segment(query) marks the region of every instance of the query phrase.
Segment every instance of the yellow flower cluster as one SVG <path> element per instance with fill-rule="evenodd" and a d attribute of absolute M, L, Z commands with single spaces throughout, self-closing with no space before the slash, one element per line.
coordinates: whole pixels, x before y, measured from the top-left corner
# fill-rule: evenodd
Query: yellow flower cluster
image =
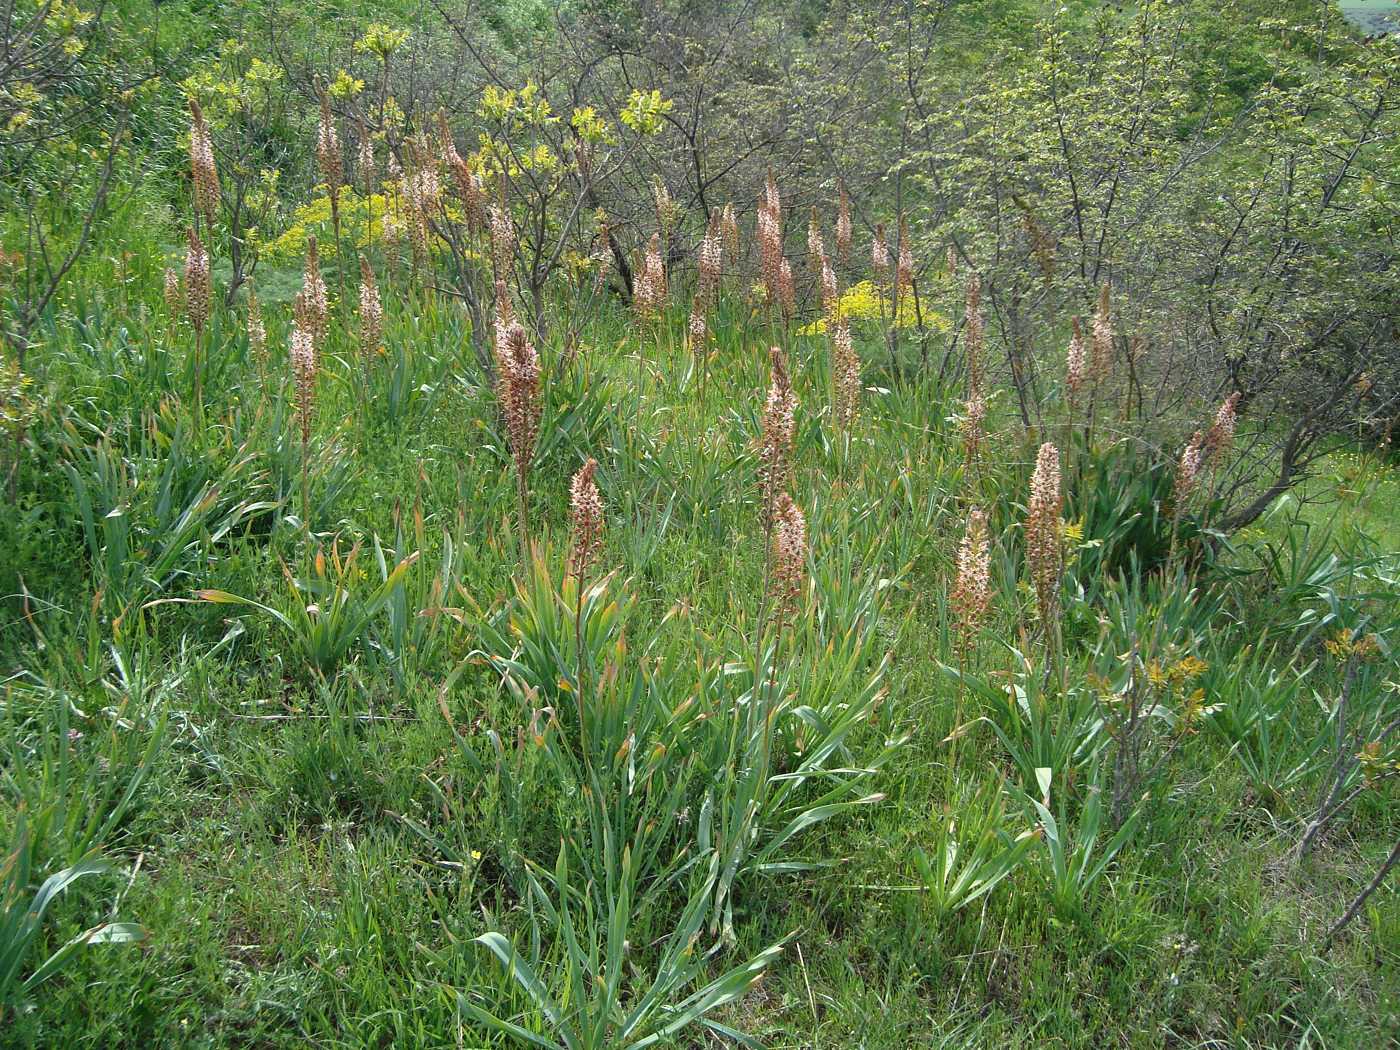
<path fill-rule="evenodd" d="M 1360 661 L 1370 661 L 1379 655 L 1380 651 L 1379 643 L 1374 634 L 1361 635 L 1352 629 L 1342 628 L 1323 643 L 1326 649 L 1336 660 L 1345 661 L 1354 657 Z"/>
<path fill-rule="evenodd" d="M 478 115 L 484 119 L 503 124 L 510 120 L 516 120 L 530 126 L 541 126 L 557 120 L 547 99 L 542 96 L 537 83 L 529 82 L 520 89 L 503 89 L 488 84 L 484 89 L 477 109 Z"/>
<path fill-rule="evenodd" d="M 888 319 L 891 313 L 891 302 L 881 295 L 873 282 L 866 280 L 851 286 L 839 297 L 836 308 L 839 317 L 854 321 L 862 321 Z M 894 326 L 899 329 L 914 327 L 919 323 L 920 317 L 912 296 L 906 295 L 900 298 L 898 315 L 894 319 Z M 926 307 L 922 312 L 923 326 L 934 331 L 946 331 L 951 327 L 948 318 Z M 825 316 L 799 330 L 798 335 L 814 335 L 827 333 L 827 317 Z"/>
<path fill-rule="evenodd" d="M 257 231 L 250 231 L 250 236 L 261 257 L 271 262 L 290 262 L 301 259 L 305 254 L 308 235 L 316 235 L 321 256 L 334 259 L 336 250 L 330 197 L 316 196 L 293 212 L 291 224 L 279 235 L 265 242 L 257 237 Z M 365 197 L 348 187 L 342 187 L 339 204 L 342 228 L 348 234 L 353 248 L 360 251 L 369 245 L 371 235 L 380 236 L 379 224 L 387 210 L 403 225 L 402 203 L 397 199 L 381 194 Z"/>
<path fill-rule="evenodd" d="M 493 136 L 488 132 L 480 132 L 478 138 L 480 148 L 467 159 L 468 166 L 478 174 L 493 176 L 505 173 L 514 178 L 527 171 L 542 174 L 555 174 L 560 168 L 559 158 L 549 146 L 543 143 L 511 146 L 508 141 Z"/>
<path fill-rule="evenodd" d="M 631 92 L 626 106 L 620 116 L 622 123 L 639 135 L 652 135 L 660 130 L 664 116 L 672 111 L 673 105 L 672 100 L 662 98 L 660 91 L 656 89 L 646 93 L 635 89 Z"/>
<path fill-rule="evenodd" d="M 1147 667 L 1147 678 L 1155 686 L 1173 685 L 1177 686 L 1197 677 L 1208 669 L 1208 664 L 1196 656 L 1189 654 L 1172 663 L 1164 664 L 1158 660 L 1151 661 Z"/>
<path fill-rule="evenodd" d="M 374 23 L 367 27 L 365 34 L 354 43 L 355 50 L 364 53 L 371 53 L 384 60 L 406 42 L 410 34 L 408 30 L 399 30 L 381 23 Z"/>

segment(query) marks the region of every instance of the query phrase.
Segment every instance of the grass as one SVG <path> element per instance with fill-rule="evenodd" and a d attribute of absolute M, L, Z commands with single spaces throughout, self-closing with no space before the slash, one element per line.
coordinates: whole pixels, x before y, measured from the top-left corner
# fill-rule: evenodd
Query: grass
<path fill-rule="evenodd" d="M 683 309 L 645 327 L 607 309 L 585 330 L 581 364 L 561 376 L 546 346 L 544 424 L 530 489 L 534 567 L 519 549 L 509 451 L 456 309 L 403 281 L 383 279 L 388 353 L 363 377 L 349 326 L 333 321 L 315 413 L 311 535 L 300 521 L 296 443 L 289 419 L 285 306 L 268 309 L 270 361 L 252 360 L 236 314 L 218 312 L 203 421 L 189 403 L 189 331 L 168 332 L 155 264 L 115 304 L 74 292 L 47 332 L 20 494 L 0 513 L 8 600 L 1 827 L 47 812 L 98 772 L 144 778 L 99 844 L 118 872 L 83 880 L 50 906 L 47 951 L 111 916 L 145 927 L 140 946 L 92 945 L 46 986 L 7 1008 L 3 1043 L 16 1046 L 506 1046 L 484 1013 L 553 1039 L 573 1025 L 578 1045 L 623 1046 L 616 1019 L 668 972 L 667 1003 L 751 961 L 768 964 L 711 1005 L 709 1030 L 690 1025 L 657 1045 L 708 1046 L 731 1028 L 773 1047 L 1373 1047 L 1400 1036 L 1400 896 L 1384 888 L 1336 946 L 1323 953 L 1318 940 L 1388 851 L 1398 827 L 1393 790 L 1368 791 L 1307 864 L 1286 857 L 1322 781 L 1316 747 L 1343 673 L 1321 644 L 1343 626 L 1394 633 L 1395 468 L 1340 452 L 1306 489 L 1299 519 L 1280 512 L 1237 543 L 1227 572 L 1200 584 L 1219 611 L 1207 616 L 1163 583 L 1137 617 L 1162 626 L 1161 661 L 1198 653 L 1208 668 L 1187 676 L 1208 708 L 1145 791 L 1125 836 L 1103 828 L 1092 848 L 1113 859 L 1079 889 L 1072 862 L 1053 879 L 1035 761 L 1014 762 L 1014 732 L 1069 733 L 1054 688 L 1043 709 L 1004 700 L 1018 650 L 1040 659 L 1015 528 L 1035 447 L 1006 424 L 978 489 L 993 518 L 993 619 L 966 667 L 993 684 L 981 692 L 959 687 L 948 593 L 968 492 L 951 390 L 885 373 L 870 339 L 861 418 L 848 439 L 830 425 L 825 341 L 790 340 L 798 396 L 794 496 L 808 514 L 811 582 L 794 628 L 759 640 L 766 547 L 754 479 L 769 330 L 732 289 L 710 324 L 717 341 L 704 387 L 681 337 Z M 580 662 L 565 560 L 568 477 L 592 454 L 607 511 L 606 590 L 590 597 Z M 1071 552 L 1064 680 L 1092 697 L 1138 630 L 1100 625 L 1119 592 L 1086 575 Z M 958 907 L 941 906 L 919 862 L 984 819 L 994 848 L 1022 837 L 1002 881 Z M 1089 759 L 1072 747 L 1047 770 L 1057 849 L 1084 848 Z M 1364 717 L 1394 711 L 1393 666 L 1366 670 Z M 531 956 L 548 996 L 512 981 L 492 952 Z M 37 845 L 44 872 L 71 860 L 72 836 L 57 829 Z M 72 763 L 57 781 L 15 775 L 64 746 Z M 1285 675 L 1278 693 L 1248 693 L 1249 676 Z M 1268 741 L 1244 717 L 1246 700 L 1264 705 Z M 296 286 L 291 272 L 260 277 L 259 290 Z M 331 623 L 337 593 L 364 613 Z M 197 598 L 220 590 L 276 610 Z M 961 703 L 967 728 L 954 753 L 948 742 Z M 1240 729 L 1216 731 L 1220 712 L 1240 713 Z M 79 735 L 57 740 L 59 710 Z"/>

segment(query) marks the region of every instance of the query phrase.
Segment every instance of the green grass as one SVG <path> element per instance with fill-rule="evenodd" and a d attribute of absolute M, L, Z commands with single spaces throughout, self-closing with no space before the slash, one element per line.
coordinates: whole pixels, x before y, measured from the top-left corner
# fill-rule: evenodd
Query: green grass
<path fill-rule="evenodd" d="M 948 591 L 968 493 L 950 390 L 885 374 L 869 345 L 862 417 L 848 441 L 830 425 L 825 343 L 792 339 L 799 409 L 794 495 L 809 517 L 812 584 L 797 624 L 754 669 L 765 560 L 754 460 L 771 333 L 733 294 L 711 323 L 718 339 L 703 393 L 675 311 L 658 332 L 607 309 L 585 331 L 582 362 L 567 376 L 546 361 L 544 434 L 531 480 L 531 532 L 546 560 L 533 584 L 521 555 L 509 462 L 491 391 L 471 362 L 460 313 L 422 291 L 384 280 L 389 356 L 375 363 L 363 412 L 356 347 L 336 316 L 318 389 L 310 540 L 301 524 L 285 358 L 287 309 L 269 308 L 270 361 L 250 360 L 238 315 L 219 316 L 202 420 L 189 403 L 189 331 L 168 332 L 153 264 L 118 303 L 73 292 L 45 341 L 19 495 L 0 515 L 6 588 L 3 825 L 53 804 L 55 788 L 25 793 L 13 770 L 55 739 L 57 708 L 71 704 L 73 769 L 125 775 L 97 745 L 105 731 L 142 740 L 165 726 L 146 778 L 102 845 L 120 874 L 85 880 L 52 906 L 48 950 L 115 911 L 150 934 L 141 946 L 93 945 L 41 991 L 6 1011 L 3 1043 L 16 1046 L 505 1046 L 457 997 L 533 1031 L 548 1031 L 539 1007 L 475 938 L 500 930 L 573 1013 L 597 991 L 565 992 L 568 953 L 544 902 L 570 900 L 584 954 L 608 942 L 605 877 L 625 841 L 657 850 L 636 882 L 619 998 L 629 1007 L 652 981 L 687 900 L 704 885 L 703 802 L 740 793 L 749 762 L 730 739 L 765 688 L 793 702 L 775 717 L 775 773 L 795 769 L 830 729 L 791 712 L 809 702 L 829 721 L 873 687 L 879 694 L 842 738 L 832 770 L 869 768 L 847 806 L 785 842 L 769 859 L 801 869 L 760 871 L 749 860 L 696 939 L 701 984 L 781 943 L 767 974 L 711 1017 L 772 1047 L 1099 1046 L 1374 1047 L 1400 1035 L 1400 896 L 1386 888 L 1329 952 L 1319 938 L 1386 854 L 1400 824 L 1392 790 L 1367 793 L 1310 860 L 1296 868 L 1286 856 L 1322 783 L 1318 762 L 1275 791 L 1251 778 L 1228 737 L 1199 722 L 1149 786 L 1133 833 L 1077 907 L 1057 907 L 1038 837 L 1006 879 L 962 908 L 936 910 L 915 862 L 951 816 L 959 827 L 1000 794 L 1008 837 L 1035 827 L 1026 779 L 991 726 L 1028 717 L 957 683 Z M 1199 583 L 1221 610 L 1208 619 L 1163 581 L 1141 619 L 1207 662 L 1205 704 L 1236 710 L 1246 692 L 1230 667 L 1306 671 L 1285 693 L 1293 730 L 1274 740 L 1276 770 L 1305 761 L 1342 674 L 1320 643 L 1354 623 L 1391 637 L 1398 619 L 1393 594 L 1347 566 L 1400 548 L 1392 507 L 1400 482 L 1393 467 L 1339 453 L 1302 492 L 1312 543 L 1344 561 L 1326 586 L 1293 586 L 1259 551 L 1302 532 L 1282 511 L 1238 541 L 1228 573 Z M 404 590 L 409 612 L 440 609 L 433 632 L 395 641 L 387 610 L 315 663 L 273 617 L 244 606 L 188 600 L 212 588 L 291 611 L 308 603 L 316 553 L 362 546 L 339 582 L 360 597 L 380 584 L 374 539 L 420 557 Z M 1016 526 L 1034 448 L 1007 424 L 978 488 L 996 534 L 994 616 L 969 664 L 995 684 L 1017 669 L 1010 646 L 1040 659 Z M 586 456 L 596 456 L 607 515 L 608 598 L 587 615 L 598 709 L 579 730 L 571 599 L 551 605 L 568 540 L 567 481 Z M 1126 635 L 1098 632 L 1116 593 L 1070 563 L 1064 681 L 1077 690 L 1112 672 Z M 826 772 L 780 798 L 757 825 L 760 844 L 847 774 Z M 1077 835 L 1088 766 L 1052 771 L 1067 840 Z M 1359 703 L 1376 717 L 1394 706 L 1392 666 L 1368 669 Z M 528 687 L 505 688 L 500 663 L 529 638 L 559 649 L 514 677 Z M 644 700 L 615 726 L 603 714 L 608 667 Z M 393 368 L 416 398 L 389 412 Z M 57 830 L 41 847 L 54 866 L 72 845 Z M 605 790 L 590 795 L 581 759 L 588 748 Z M 430 592 L 448 542 L 454 555 L 444 592 Z M 663 1045 L 713 1045 L 695 1026 Z M 561 841 L 569 843 L 571 874 L 553 881 Z M 655 746 L 620 759 L 629 731 Z M 260 287 L 296 286 L 291 273 L 260 276 Z M 91 505 L 86 536 L 77 493 L 85 485 Z M 969 731 L 950 748 L 960 706 Z"/>

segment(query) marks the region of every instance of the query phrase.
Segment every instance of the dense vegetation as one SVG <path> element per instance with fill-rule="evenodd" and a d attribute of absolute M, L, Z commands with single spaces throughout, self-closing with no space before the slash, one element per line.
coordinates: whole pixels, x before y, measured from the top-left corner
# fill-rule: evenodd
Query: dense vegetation
<path fill-rule="evenodd" d="M 1009 1046 L 1376 1047 L 1400 1039 L 1400 676 L 1400 538 L 1392 433 L 1400 407 L 1400 43 L 1361 35 L 1333 4 L 1150 0 L 1123 6 L 1019 0 L 695 3 L 240 2 L 0 0 L 0 331 L 4 335 L 0 798 L 0 1044 L 7 1046 Z"/>

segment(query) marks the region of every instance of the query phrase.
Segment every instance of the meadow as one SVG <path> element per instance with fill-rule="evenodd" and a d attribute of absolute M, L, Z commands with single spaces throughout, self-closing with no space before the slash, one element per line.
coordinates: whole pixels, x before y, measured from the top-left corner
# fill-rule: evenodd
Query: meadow
<path fill-rule="evenodd" d="M 129 88 L 121 133 L 72 137 L 84 193 L 45 196 L 37 176 L 5 219 L 7 501 L 0 515 L 5 685 L 0 697 L 0 1044 L 7 1046 L 374 1047 L 1380 1047 L 1400 1040 L 1400 688 L 1393 651 L 1400 627 L 1395 320 L 1315 321 L 1362 300 L 1361 281 L 1311 292 L 1297 243 L 1358 259 L 1337 238 L 1394 218 L 1393 199 L 1322 169 L 1311 184 L 1354 203 L 1345 230 L 1258 236 L 1261 260 L 1289 251 L 1288 280 L 1240 278 L 1286 303 L 1257 328 L 1244 308 L 1221 323 L 1219 365 L 1180 319 L 1213 316 L 1216 272 L 1164 291 L 1132 270 L 1132 228 L 1091 267 L 1078 211 L 1016 201 L 1003 239 L 916 203 L 929 184 L 866 183 L 756 151 L 730 198 L 697 200 L 662 161 L 687 102 L 658 79 L 589 105 L 545 79 L 484 80 L 458 109 L 400 107 L 394 87 L 422 26 L 358 22 L 350 11 L 341 74 L 311 75 L 285 52 L 222 43 L 177 84 L 166 75 Z M 1385 103 L 1348 162 L 1384 171 L 1400 106 Z M 1192 142 L 1196 104 L 1174 94 L 1165 138 Z M 87 49 L 101 19 L 39 22 Z M 1204 238 L 1199 199 L 1156 184 L 1133 204 L 1183 197 Z M 1318 326 L 1347 344 L 1273 345 Z M 1182 147 L 1214 177 L 1246 168 Z M 1148 50 L 1143 20 L 1122 29 L 1132 55 Z M 1350 141 L 1327 123 L 1314 159 Z M 1350 29 L 1330 20 L 1327 47 L 1350 48 Z"/>

